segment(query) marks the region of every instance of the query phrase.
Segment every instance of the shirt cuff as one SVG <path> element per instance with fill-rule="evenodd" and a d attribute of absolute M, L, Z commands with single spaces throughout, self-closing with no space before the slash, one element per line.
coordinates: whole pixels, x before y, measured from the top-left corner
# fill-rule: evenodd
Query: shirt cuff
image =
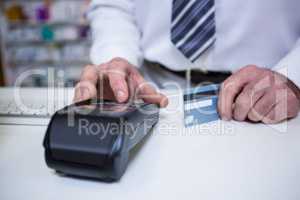
<path fill-rule="evenodd" d="M 300 69 L 299 71 L 300 65 L 300 43 L 298 40 L 296 47 L 286 56 L 273 68 L 273 70 L 285 76 L 291 81 L 299 88 L 300 88 Z"/>
<path fill-rule="evenodd" d="M 129 49 L 125 50 L 117 47 L 102 47 L 100 48 L 95 45 L 91 49 L 90 57 L 92 64 L 98 65 L 109 62 L 110 61 L 114 58 L 118 58 L 116 57 L 122 58 L 126 60 L 131 64 L 138 68 L 142 65 L 143 61 L 143 59 L 139 56 L 137 56 L 134 52 Z"/>

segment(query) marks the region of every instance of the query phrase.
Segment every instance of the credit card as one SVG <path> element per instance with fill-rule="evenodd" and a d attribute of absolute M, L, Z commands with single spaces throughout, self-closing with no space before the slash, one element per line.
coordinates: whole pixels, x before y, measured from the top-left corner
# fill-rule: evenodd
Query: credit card
<path fill-rule="evenodd" d="M 218 120 L 219 119 L 219 115 L 217 109 L 218 96 L 220 85 L 218 84 L 213 84 L 211 85 L 201 86 L 189 89 L 185 91 L 183 99 L 184 99 L 184 119 L 185 127 L 189 127 L 192 126 L 206 123 Z"/>

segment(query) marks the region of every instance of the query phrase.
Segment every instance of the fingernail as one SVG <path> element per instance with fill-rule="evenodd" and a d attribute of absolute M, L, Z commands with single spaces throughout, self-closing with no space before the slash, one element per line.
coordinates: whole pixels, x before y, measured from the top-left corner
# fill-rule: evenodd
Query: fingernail
<path fill-rule="evenodd" d="M 222 120 L 226 121 L 230 121 L 230 120 L 227 116 L 223 116 L 222 119 Z"/>
<path fill-rule="evenodd" d="M 81 90 L 80 88 L 80 100 L 85 100 L 83 99 L 87 98 L 88 94 L 86 90 L 87 89 L 82 88 Z"/>
<path fill-rule="evenodd" d="M 163 97 L 161 102 L 160 103 L 160 107 L 165 108 L 168 104 L 169 102 L 167 97 Z"/>
<path fill-rule="evenodd" d="M 118 91 L 117 92 L 117 99 L 121 101 L 123 101 L 125 97 L 125 92 L 124 92 L 120 90 Z"/>

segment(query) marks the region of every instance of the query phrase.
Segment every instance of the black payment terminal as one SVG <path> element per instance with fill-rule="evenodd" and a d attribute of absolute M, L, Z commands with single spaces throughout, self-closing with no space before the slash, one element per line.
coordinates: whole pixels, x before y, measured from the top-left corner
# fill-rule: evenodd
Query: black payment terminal
<path fill-rule="evenodd" d="M 150 131 L 158 121 L 159 115 L 159 108 L 153 104 L 143 103 L 121 104 L 109 101 L 95 99 L 91 99 L 68 106 L 54 114 L 48 126 L 44 140 L 45 158 L 47 166 L 62 174 L 78 177 L 98 179 L 107 182 L 111 182 L 119 180 L 125 172 L 130 157 L 131 151 Z"/>

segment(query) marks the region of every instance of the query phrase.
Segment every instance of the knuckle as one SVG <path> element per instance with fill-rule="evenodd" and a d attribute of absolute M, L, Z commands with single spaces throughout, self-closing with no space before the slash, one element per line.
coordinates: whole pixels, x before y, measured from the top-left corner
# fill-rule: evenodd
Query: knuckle
<path fill-rule="evenodd" d="M 142 90 L 149 86 L 147 82 L 143 81 L 138 81 L 137 88 L 137 90 Z"/>
<path fill-rule="evenodd" d="M 124 59 L 120 57 L 116 57 L 112 59 L 111 62 L 118 63 L 120 63 L 123 62 L 121 63 L 126 62 L 124 63 L 128 62 Z"/>
<path fill-rule="evenodd" d="M 249 87 L 245 89 L 244 94 L 244 98 L 247 100 L 244 100 L 248 102 L 252 105 L 253 105 L 255 100 L 255 98 L 257 94 L 258 90 L 257 92 L 255 88 L 253 87 L 255 86 L 249 86 Z"/>
<path fill-rule="evenodd" d="M 235 103 L 236 104 L 236 108 L 238 109 L 242 109 L 243 110 L 247 108 L 249 105 L 250 107 L 250 102 L 249 97 L 248 99 L 246 95 L 240 95 L 237 99 Z"/>
<path fill-rule="evenodd" d="M 229 77 L 228 79 L 224 81 L 221 85 L 221 91 L 224 91 L 228 89 L 231 84 L 231 81 Z"/>
<path fill-rule="evenodd" d="M 81 86 L 80 87 L 81 83 L 79 81 L 75 86 L 75 91 L 79 91 L 78 90 Z"/>
<path fill-rule="evenodd" d="M 118 68 L 123 70 L 127 68 L 129 68 L 127 67 L 131 65 L 124 59 L 119 57 L 115 57 L 117 58 L 113 58 L 109 63 L 112 67 Z"/>
<path fill-rule="evenodd" d="M 117 79 L 115 78 L 119 79 L 123 78 L 127 75 L 124 73 L 125 72 L 117 68 L 113 68 L 108 71 L 107 72 L 110 79 Z"/>
<path fill-rule="evenodd" d="M 83 70 L 86 71 L 84 70 L 89 70 L 89 69 L 94 67 L 94 65 L 89 64 L 85 66 Z"/>
<path fill-rule="evenodd" d="M 222 84 L 221 82 L 220 89 L 221 92 L 225 90 L 226 86 L 227 83 L 229 78 L 227 78 Z"/>
<path fill-rule="evenodd" d="M 270 78 L 270 80 L 274 78 L 274 74 L 273 71 L 272 71 L 268 69 L 264 69 L 263 74 L 265 78 L 268 77 L 266 78 Z"/>
<path fill-rule="evenodd" d="M 113 79 L 115 80 L 111 80 L 112 86 L 116 88 L 118 87 L 122 87 L 127 83 L 123 83 L 125 82 L 121 79 Z"/>
<path fill-rule="evenodd" d="M 111 72 L 121 74 L 126 74 L 128 72 L 128 68 L 129 66 L 123 63 L 111 63 L 111 65 L 109 69 L 108 68 L 108 72 Z"/>
<path fill-rule="evenodd" d="M 235 93 L 236 90 L 234 86 L 234 82 L 232 81 L 230 82 L 229 82 L 226 84 L 225 84 L 223 89 L 225 93 L 231 94 Z"/>
<path fill-rule="evenodd" d="M 75 86 L 75 91 L 78 92 L 82 87 L 81 88 L 81 83 L 77 83 Z"/>
<path fill-rule="evenodd" d="M 75 87 L 75 88 L 86 87 L 87 85 L 87 81 L 81 81 L 77 83 Z"/>
<path fill-rule="evenodd" d="M 250 72 L 255 71 L 259 69 L 256 65 L 248 65 L 246 66 L 242 69 L 246 72 Z"/>
<path fill-rule="evenodd" d="M 277 80 L 275 85 L 274 76 L 274 72 L 268 69 L 264 69 L 261 74 L 261 77 L 259 82 L 258 82 L 261 86 L 262 87 L 273 89 L 274 89 L 279 85 L 280 85 L 281 82 L 278 81 Z"/>
<path fill-rule="evenodd" d="M 261 76 L 263 71 L 264 71 L 264 69 L 255 65 L 249 65 L 241 69 L 241 74 L 246 77 L 251 76 L 252 80 L 256 80 Z"/>
<path fill-rule="evenodd" d="M 99 72 L 103 73 L 106 72 L 107 68 L 107 65 L 105 64 L 101 64 L 96 68 L 100 71 Z"/>
<path fill-rule="evenodd" d="M 144 78 L 142 77 L 138 71 L 132 71 L 130 74 L 130 78 L 133 80 L 138 81 L 136 82 L 140 83 L 144 82 Z"/>
<path fill-rule="evenodd" d="M 234 86 L 234 82 L 236 75 L 237 74 L 234 74 L 232 75 L 223 82 L 222 87 L 224 89 L 225 89 L 232 86 L 233 84 Z"/>
<path fill-rule="evenodd" d="M 86 65 L 83 69 L 81 75 L 82 77 L 84 74 L 88 74 L 88 72 L 91 72 L 89 71 L 95 67 L 92 65 Z"/>
<path fill-rule="evenodd" d="M 257 83 L 252 82 L 248 84 L 247 84 L 244 89 L 244 91 L 248 92 L 249 94 L 254 92 L 256 88 Z"/>
<path fill-rule="evenodd" d="M 76 84 L 75 89 L 84 88 L 93 88 L 92 82 L 91 84 L 89 81 L 80 81 L 80 82 Z"/>

